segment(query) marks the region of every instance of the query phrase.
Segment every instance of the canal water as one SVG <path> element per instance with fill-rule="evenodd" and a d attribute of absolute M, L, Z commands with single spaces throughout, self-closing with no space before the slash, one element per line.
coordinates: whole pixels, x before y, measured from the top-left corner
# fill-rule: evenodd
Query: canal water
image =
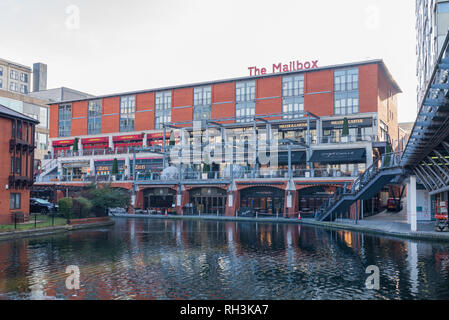
<path fill-rule="evenodd" d="M 343 231 L 334 231 L 313 227 L 285 224 L 137 219 L 117 219 L 114 226 L 40 238 L 0 242 L 0 299 L 290 299 L 449 299 L 449 244 L 400 240 Z M 80 272 L 80 290 L 67 290 L 67 266 L 77 266 Z M 367 278 L 372 275 L 368 282 L 375 285 L 374 273 L 365 273 L 370 265 L 379 270 L 379 289 L 369 289 L 366 285 Z"/>

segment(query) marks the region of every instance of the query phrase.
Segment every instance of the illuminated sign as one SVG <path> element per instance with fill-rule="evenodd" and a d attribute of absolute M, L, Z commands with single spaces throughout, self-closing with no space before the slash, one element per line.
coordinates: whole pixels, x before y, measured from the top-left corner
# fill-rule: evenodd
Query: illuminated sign
<path fill-rule="evenodd" d="M 305 70 L 318 68 L 318 60 L 314 60 L 312 61 L 301 62 L 299 61 L 292 61 L 287 64 L 278 63 L 272 65 L 272 73 L 276 73 L 289 72 Z M 267 74 L 268 70 L 264 67 L 260 68 L 254 66 L 252 67 L 248 67 L 249 73 L 250 71 L 250 76 L 256 76 L 263 75 Z"/>

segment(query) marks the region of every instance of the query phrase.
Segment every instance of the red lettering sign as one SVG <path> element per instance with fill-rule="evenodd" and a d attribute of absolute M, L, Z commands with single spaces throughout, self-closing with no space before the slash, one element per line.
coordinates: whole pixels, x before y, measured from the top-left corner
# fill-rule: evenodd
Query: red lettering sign
<path fill-rule="evenodd" d="M 311 61 L 307 61 L 303 62 L 297 61 L 292 61 L 287 64 L 278 63 L 272 65 L 272 73 L 291 72 L 318 68 L 318 60 Z M 249 72 L 251 76 L 256 76 L 263 75 L 267 74 L 267 68 L 259 68 L 254 66 L 252 67 L 248 67 Z"/>

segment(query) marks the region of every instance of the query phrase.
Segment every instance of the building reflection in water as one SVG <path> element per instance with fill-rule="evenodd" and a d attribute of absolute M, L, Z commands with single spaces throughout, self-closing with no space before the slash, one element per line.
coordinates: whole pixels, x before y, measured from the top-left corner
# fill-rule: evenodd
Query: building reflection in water
<path fill-rule="evenodd" d="M 449 289 L 446 284 L 449 278 L 449 255 L 448 246 L 444 244 L 408 241 L 370 236 L 352 232 L 329 230 L 291 224 L 283 224 L 201 221 L 117 219 L 115 227 L 75 232 L 68 234 L 29 240 L 6 241 L 0 243 L 0 298 L 57 299 L 403 299 L 426 298 L 449 298 Z M 65 288 L 66 275 L 65 268 L 69 265 L 78 265 L 81 272 L 81 289 L 75 292 Z M 371 265 L 379 266 L 381 290 L 376 291 L 365 289 L 366 268 Z"/>

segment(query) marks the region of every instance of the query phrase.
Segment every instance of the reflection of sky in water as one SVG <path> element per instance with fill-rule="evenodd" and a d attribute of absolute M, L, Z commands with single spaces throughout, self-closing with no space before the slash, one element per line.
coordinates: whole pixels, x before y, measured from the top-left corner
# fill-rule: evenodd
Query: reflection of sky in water
<path fill-rule="evenodd" d="M 403 241 L 369 236 L 343 231 L 332 231 L 297 225 L 277 225 L 257 223 L 226 223 L 191 221 L 137 220 L 117 219 L 115 227 L 74 232 L 70 234 L 27 240 L 20 240 L 0 243 L 0 299 L 252 299 L 449 299 L 448 277 L 449 273 L 449 245 L 445 244 Z M 70 291 L 65 288 L 66 277 L 65 268 L 70 265 L 78 265 L 81 273 L 80 291 Z M 380 290 L 376 291 L 365 289 L 366 269 L 371 264 L 380 268 Z"/>

